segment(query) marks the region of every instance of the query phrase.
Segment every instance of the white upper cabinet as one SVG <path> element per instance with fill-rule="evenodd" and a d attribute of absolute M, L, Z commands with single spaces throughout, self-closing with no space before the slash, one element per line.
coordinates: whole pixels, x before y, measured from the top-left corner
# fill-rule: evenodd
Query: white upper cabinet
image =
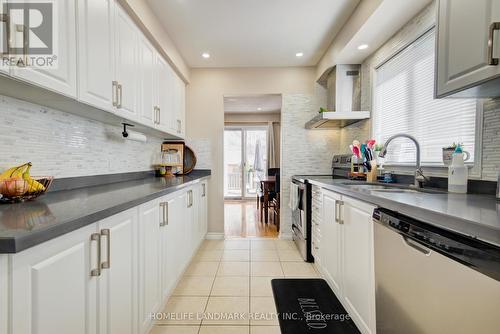
<path fill-rule="evenodd" d="M 78 48 L 79 70 L 78 74 L 79 88 L 79 100 L 95 107 L 106 110 L 111 111 L 113 107 L 113 98 L 116 98 L 113 91 L 114 69 L 114 27 L 113 23 L 114 13 L 114 0 L 78 0 Z"/>
<path fill-rule="evenodd" d="M 459 92 L 459 96 L 470 97 L 491 97 L 500 96 L 499 90 L 500 84 L 496 81 L 484 82 L 500 77 L 500 64 L 498 60 L 500 56 L 500 2 L 489 0 L 440 0 L 438 6 L 438 23 L 436 67 L 436 97 L 442 97 Z"/>
<path fill-rule="evenodd" d="M 140 122 L 146 125 L 153 126 L 157 126 L 159 122 L 159 118 L 156 99 L 156 83 L 155 78 L 157 74 L 156 63 L 157 52 L 145 36 L 141 34 L 139 41 L 139 58 L 140 78 L 139 82 L 140 86 L 140 98 L 139 102 L 140 118 Z"/>
<path fill-rule="evenodd" d="M 0 22 L 0 41 L 6 41 L 8 37 L 7 34 L 8 29 L 7 28 L 8 20 L 4 16 L 2 17 L 3 14 L 6 14 L 3 12 L 4 6 L 6 2 L 5 0 L 0 0 L 0 18 L 1 16 Z M 9 67 L 5 65 L 4 64 L 3 59 L 8 59 L 9 53 L 9 51 L 6 43 L 5 42 L 3 46 L 0 42 L 0 60 L 2 60 L 0 64 L 0 73 L 7 74 L 9 73 Z"/>
<path fill-rule="evenodd" d="M 185 110 L 186 86 L 183 80 L 176 75 L 174 77 L 174 104 L 176 131 L 176 135 L 182 138 L 186 137 L 185 136 Z"/>
<path fill-rule="evenodd" d="M 137 111 L 138 101 L 138 79 L 139 75 L 138 68 L 138 46 L 139 30 L 128 15 L 120 5 L 116 5 L 115 16 L 115 72 L 116 88 L 115 86 L 117 104 L 116 107 L 116 113 L 130 120 L 138 120 L 139 116 Z"/>
<path fill-rule="evenodd" d="M 56 36 L 53 36 L 53 49 L 57 59 L 53 68 L 38 66 L 34 66 L 32 61 L 26 62 L 28 66 L 20 67 L 22 66 L 11 67 L 11 75 L 25 81 L 73 98 L 77 98 L 77 85 L 76 26 L 76 15 L 75 0 L 66 0 L 64 1 L 53 1 L 54 11 L 55 32 Z M 35 34 L 30 31 L 27 32 L 20 28 L 22 24 L 17 23 L 16 19 L 10 14 L 11 24 L 12 47 L 21 48 L 25 39 L 24 35 L 29 34 L 30 45 L 36 45 L 37 38 Z M 38 3 L 40 1 L 34 0 L 27 0 L 26 2 Z M 29 56 L 37 58 L 34 54 Z"/>
<path fill-rule="evenodd" d="M 174 109 L 174 74 L 167 62 L 158 53 L 157 58 L 157 102 L 159 118 L 159 122 L 158 127 L 162 130 L 174 134 L 176 130 L 175 121 L 176 115 Z"/>

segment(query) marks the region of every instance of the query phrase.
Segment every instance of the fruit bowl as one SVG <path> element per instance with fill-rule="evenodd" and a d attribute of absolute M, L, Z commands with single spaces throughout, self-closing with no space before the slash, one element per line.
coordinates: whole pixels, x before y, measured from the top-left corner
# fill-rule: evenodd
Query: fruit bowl
<path fill-rule="evenodd" d="M 0 180 L 0 194 L 3 196 L 0 198 L 0 202 L 7 203 L 20 202 L 28 200 L 32 200 L 40 196 L 46 192 L 52 183 L 54 179 L 53 177 L 33 177 L 33 179 L 40 183 L 44 187 L 40 189 L 33 189 L 29 182 L 21 178 L 14 179 Z"/>

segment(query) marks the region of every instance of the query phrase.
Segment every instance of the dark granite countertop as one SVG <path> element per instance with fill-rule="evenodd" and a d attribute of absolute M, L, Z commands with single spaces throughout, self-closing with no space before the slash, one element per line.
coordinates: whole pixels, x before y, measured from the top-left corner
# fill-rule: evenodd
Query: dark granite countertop
<path fill-rule="evenodd" d="M 495 196 L 486 195 L 418 192 L 419 193 L 404 193 L 378 192 L 365 189 L 353 189 L 345 185 L 347 180 L 311 176 L 306 178 L 311 184 L 388 209 L 414 218 L 441 228 L 480 240 L 500 247 L 500 202 L 496 201 Z"/>
<path fill-rule="evenodd" d="M 157 198 L 179 190 L 210 176 L 210 171 L 195 171 L 189 175 L 172 178 L 159 178 L 151 177 L 77 189 L 51 192 L 33 201 L 21 203 L 0 205 L 0 253 L 16 253 L 62 235 Z"/>

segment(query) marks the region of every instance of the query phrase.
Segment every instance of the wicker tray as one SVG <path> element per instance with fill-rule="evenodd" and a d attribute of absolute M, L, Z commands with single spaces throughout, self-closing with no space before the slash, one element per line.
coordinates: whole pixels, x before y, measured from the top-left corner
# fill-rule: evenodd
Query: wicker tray
<path fill-rule="evenodd" d="M 32 200 L 42 195 L 47 192 L 52 183 L 54 179 L 53 177 L 33 177 L 33 179 L 39 182 L 44 186 L 44 190 L 33 192 L 28 192 L 29 187 L 27 181 L 23 180 L 4 180 L 0 181 L 0 193 L 2 193 L 2 197 L 0 199 L 0 203 L 10 203 L 21 202 L 25 201 Z"/>

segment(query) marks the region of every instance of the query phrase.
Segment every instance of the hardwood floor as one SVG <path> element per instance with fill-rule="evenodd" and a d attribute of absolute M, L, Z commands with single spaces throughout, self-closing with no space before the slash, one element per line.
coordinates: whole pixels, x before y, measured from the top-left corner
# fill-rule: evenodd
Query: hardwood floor
<path fill-rule="evenodd" d="M 255 200 L 248 201 L 242 200 L 229 200 L 224 202 L 225 226 L 225 234 L 226 238 L 249 237 L 277 238 L 278 234 L 276 226 L 271 219 L 268 224 L 259 221 L 259 213 L 258 213 Z"/>

